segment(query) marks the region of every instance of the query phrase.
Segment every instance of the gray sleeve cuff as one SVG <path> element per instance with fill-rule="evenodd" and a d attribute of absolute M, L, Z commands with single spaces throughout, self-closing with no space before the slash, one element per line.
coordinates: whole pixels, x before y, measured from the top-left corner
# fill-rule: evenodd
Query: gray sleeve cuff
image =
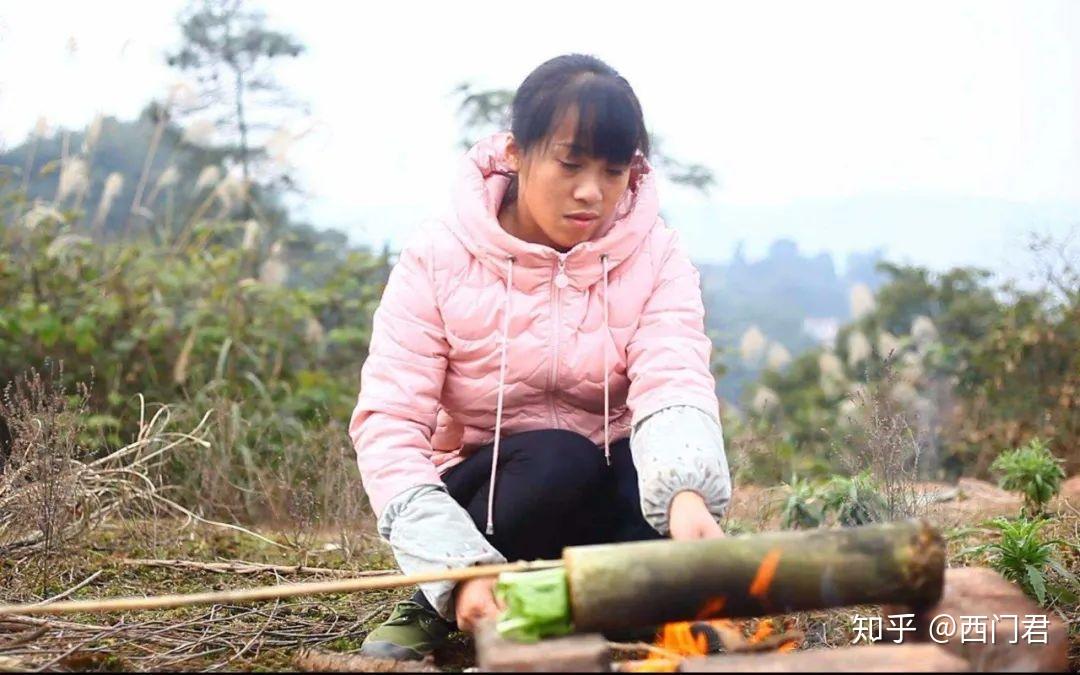
<path fill-rule="evenodd" d="M 630 442 L 632 456 L 638 475 L 642 512 L 647 522 L 662 535 L 669 532 L 668 513 L 671 501 L 679 491 L 693 491 L 702 496 L 711 514 L 718 520 L 723 517 L 731 497 L 732 487 L 726 456 L 721 426 L 715 416 L 693 406 L 677 405 L 657 411 L 640 422 L 632 430 Z"/>
<path fill-rule="evenodd" d="M 387 504 L 378 522 L 379 532 L 390 544 L 399 567 L 404 574 L 443 569 L 455 569 L 481 564 L 505 563 L 506 559 L 481 534 L 466 511 L 447 493 L 444 486 L 427 484 L 415 487 L 397 495 Z M 449 621 L 454 621 L 453 592 L 455 581 L 420 583 L 421 591 L 440 615 Z"/>

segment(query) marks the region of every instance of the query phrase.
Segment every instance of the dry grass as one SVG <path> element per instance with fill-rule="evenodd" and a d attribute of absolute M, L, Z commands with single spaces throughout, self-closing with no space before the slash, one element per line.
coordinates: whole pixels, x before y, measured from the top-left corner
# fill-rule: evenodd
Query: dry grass
<path fill-rule="evenodd" d="M 193 404 L 149 406 L 139 394 L 138 425 L 129 444 L 110 448 L 88 430 L 90 386 L 79 382 L 70 392 L 61 366 L 47 376 L 33 369 L 7 385 L 0 397 L 0 556 L 51 551 L 85 534 L 106 518 L 123 517 L 152 522 L 161 517 L 176 516 L 251 533 L 236 522 L 274 530 L 278 539 L 265 542 L 301 553 L 332 532 L 334 541 L 317 544 L 354 553 L 356 534 L 370 529 L 371 514 L 359 480 L 353 452 L 342 424 L 332 421 L 286 439 L 275 438 L 270 424 L 243 420 L 234 404 L 212 399 L 207 410 L 197 410 Z M 244 451 L 237 437 L 251 430 L 267 434 L 266 447 L 277 447 L 257 458 Z M 175 430 L 174 415 L 191 430 Z"/>
<path fill-rule="evenodd" d="M 211 477 L 213 464 L 227 482 L 212 413 L 205 413 L 190 432 L 170 431 L 172 408 L 162 405 L 150 416 L 144 403 L 134 441 L 116 450 L 93 449 L 85 440 L 89 386 L 79 385 L 72 395 L 64 385 L 60 368 L 46 377 L 33 370 L 6 388 L 0 408 L 3 429 L 0 473 L 0 602 L 31 603 L 125 595 L 161 594 L 244 587 L 283 579 L 332 577 L 394 567 L 388 549 L 378 541 L 370 515 L 364 515 L 357 482 L 347 486 L 348 474 L 317 462 L 297 466 L 295 451 L 260 475 L 265 492 L 259 497 L 282 510 L 267 513 L 286 525 L 257 532 L 234 523 L 213 521 L 176 501 L 161 482 L 165 461 L 183 451 Z M 104 617 L 76 616 L 62 620 L 15 617 L 0 618 L 0 670 L 200 670 L 285 668 L 297 647 L 323 645 L 341 651 L 355 650 L 366 633 L 406 591 L 378 592 L 245 607 L 217 606 Z M 324 471 L 328 489 L 315 494 L 311 470 Z M 333 527 L 324 527 L 323 513 L 333 513 Z M 345 523 L 343 506 L 356 519 Z M 151 562 L 133 563 L 132 557 L 145 557 Z M 314 455 L 323 460 L 333 455 L 324 451 Z M 342 496 L 330 503 L 330 490 Z M 312 444 L 328 440 L 315 435 Z"/>
<path fill-rule="evenodd" d="M 257 496 L 272 516 L 256 532 L 232 523 L 212 522 L 170 498 L 159 481 L 162 460 L 182 449 L 203 467 L 204 475 L 228 481 L 222 438 L 209 413 L 189 432 L 170 431 L 170 408 L 164 406 L 148 417 L 144 406 L 135 440 L 122 448 L 97 455 L 81 444 L 86 388 L 69 395 L 56 378 L 33 373 L 5 391 L 2 414 L 11 433 L 0 458 L 0 499 L 11 508 L 0 512 L 0 602 L 32 602 L 231 589 L 303 579 L 329 578 L 395 567 L 389 549 L 375 534 L 373 520 L 358 496 L 358 484 L 341 465 L 352 460 L 332 444 L 340 430 L 331 425 L 310 444 L 332 448 L 303 463 L 295 451 L 261 473 L 263 493 Z M 251 670 L 290 668 L 299 649 L 319 646 L 333 652 L 354 653 L 365 636 L 409 590 L 401 589 L 245 606 L 220 605 L 103 617 L 74 615 L 63 620 L 11 617 L 0 619 L 0 669 L 99 670 Z M 964 551 L 994 535 L 977 524 L 1009 503 L 993 486 L 972 483 L 952 498 L 925 509 L 948 537 L 951 564 L 981 564 Z M 803 634 L 802 649 L 850 645 L 857 616 L 878 615 L 880 607 L 858 607 L 781 616 L 781 624 Z M 729 522 L 749 532 L 776 529 L 774 489 L 740 486 L 729 511 Z M 876 455 L 904 439 L 904 427 L 882 414 L 876 433 L 868 435 L 863 462 L 884 461 Z M 1057 518 L 1046 535 L 1080 541 L 1080 511 L 1058 499 Z M 438 665 L 455 670 L 472 663 L 469 642 L 459 636 L 438 654 Z M 1073 642 L 1072 664 L 1080 663 L 1080 631 L 1076 606 L 1050 607 L 1069 623 Z M 910 484 L 917 494 L 941 488 L 937 484 Z M 1080 561 L 1073 552 L 1067 562 L 1076 570 Z M 899 467 L 903 481 L 912 479 L 905 466 Z M 335 502 L 332 491 L 347 493 Z"/>
<path fill-rule="evenodd" d="M 254 670 L 291 668 L 292 659 L 301 648 L 317 646 L 332 652 L 355 653 L 367 632 L 384 619 L 393 603 L 410 592 L 405 589 L 245 606 L 220 606 L 125 614 L 121 616 L 71 616 L 63 620 L 35 619 L 0 620 L 0 657 L 27 669 L 79 670 L 96 669 L 145 670 Z M 394 567 L 388 547 L 371 531 L 356 534 L 357 555 L 319 545 L 333 542 L 333 533 L 315 537 L 306 553 L 272 546 L 239 531 L 163 518 L 111 520 L 101 524 L 88 541 L 52 556 L 57 575 L 54 592 L 78 586 L 69 597 L 82 599 L 127 595 L 221 590 L 304 579 L 333 578 L 343 573 Z M 856 616 L 877 615 L 881 607 L 867 606 L 802 613 L 778 618 L 780 624 L 804 634 L 802 649 L 831 648 L 849 644 L 855 635 Z M 19 560 L 0 560 L 0 585 L 7 600 L 38 601 L 44 597 L 35 590 L 33 555 Z M 963 556 L 961 552 L 990 535 L 977 527 L 960 532 L 948 530 L 951 564 L 979 564 L 979 560 Z M 449 670 L 471 665 L 470 644 L 460 636 L 438 654 L 437 664 Z M 1049 535 L 1070 538 L 1080 537 L 1080 512 L 1062 510 Z M 1075 608 L 1053 608 L 1072 622 L 1074 668 L 1080 658 Z M 952 507 L 970 517 L 977 495 L 961 502 L 938 504 L 937 509 Z M 322 570 L 294 572 L 283 568 L 296 565 L 303 554 Z M 757 527 L 755 500 L 750 499 L 747 511 L 736 511 L 752 527 Z M 156 558 L 153 564 L 132 564 L 130 557 Z M 267 539 L 282 540 L 281 532 L 262 531 Z M 205 565 L 160 563 L 175 560 L 201 562 Z"/>
<path fill-rule="evenodd" d="M 52 379 L 46 379 L 34 370 L 27 376 L 9 384 L 0 397 L 0 420 L 5 420 L 6 438 L 0 456 L 0 554 L 8 555 L 20 549 L 39 549 L 48 554 L 61 542 L 72 537 L 101 510 L 86 503 L 96 501 L 96 490 L 80 488 L 86 484 L 85 465 L 79 461 L 85 454 L 78 441 L 82 420 L 86 412 L 87 388 L 81 386 L 71 398 L 57 384 L 63 373 L 59 370 Z"/>
<path fill-rule="evenodd" d="M 372 517 L 344 422 L 334 419 L 304 423 L 277 415 L 273 407 L 253 405 L 254 410 L 245 414 L 240 403 L 216 392 L 205 395 L 201 392 L 181 408 L 185 419 L 206 415 L 206 446 L 197 452 L 176 456 L 164 474 L 174 482 L 171 492 L 203 517 L 251 524 L 277 531 L 291 548 L 308 549 L 314 534 L 334 533 L 335 544 L 352 551 L 351 534 Z"/>
<path fill-rule="evenodd" d="M 16 617 L 0 618 L 0 658 L 16 661 L 23 669 L 80 670 L 244 670 L 288 667 L 293 653 L 300 647 L 322 645 L 337 651 L 354 651 L 365 633 L 382 618 L 404 591 L 366 593 L 246 606 L 214 606 L 108 616 L 71 616 L 63 619 Z M 129 520 L 102 523 L 91 545 L 53 557 L 62 583 L 77 586 L 82 579 L 94 578 L 69 594 L 74 599 L 136 594 L 156 594 L 245 587 L 288 580 L 329 578 L 361 571 L 364 565 L 393 566 L 388 551 L 373 538 L 362 542 L 371 555 L 348 565 L 338 549 L 315 554 L 322 568 L 285 574 L 286 567 L 296 556 L 241 532 L 202 525 L 186 527 L 183 520 L 166 519 L 153 522 Z M 30 557 L 0 562 L 0 583 L 5 589 L 5 600 L 39 601 L 25 581 L 33 562 Z M 225 565 L 210 565 L 202 570 L 183 564 L 166 564 L 168 559 L 202 559 L 207 562 L 242 555 L 234 573 Z M 166 559 L 135 565 L 126 556 L 156 554 Z M 134 535 L 153 529 L 158 533 L 155 541 L 143 540 Z M 267 532 L 267 539 L 280 534 Z"/>
<path fill-rule="evenodd" d="M 0 469 L 0 553 L 8 557 L 41 554 L 44 569 L 51 554 L 94 529 L 107 518 L 153 516 L 167 513 L 261 537 L 239 526 L 207 520 L 167 497 L 157 478 L 166 455 L 182 447 L 206 448 L 206 415 L 188 432 L 169 431 L 170 408 L 162 405 L 148 421 L 145 403 L 141 406 L 138 432 L 133 442 L 113 451 L 96 452 L 83 445 L 89 386 L 77 385 L 75 395 L 68 394 L 60 367 L 47 379 L 34 369 L 5 388 L 0 410 L 10 435 Z M 266 543 L 281 545 L 266 538 Z"/>
<path fill-rule="evenodd" d="M 890 395 L 898 379 L 891 358 L 885 361 L 883 375 L 879 380 L 865 384 L 851 394 L 855 412 L 849 424 L 850 430 L 841 437 L 839 447 L 834 446 L 835 456 L 850 476 L 867 470 L 877 484 L 884 499 L 886 520 L 907 518 L 922 514 L 923 509 L 916 484 L 923 470 L 922 461 L 923 448 L 914 428 L 915 416 L 895 402 Z"/>

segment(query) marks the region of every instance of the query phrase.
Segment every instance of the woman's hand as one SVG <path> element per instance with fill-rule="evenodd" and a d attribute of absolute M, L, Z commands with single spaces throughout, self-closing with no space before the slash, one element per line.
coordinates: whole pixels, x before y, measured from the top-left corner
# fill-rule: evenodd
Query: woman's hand
<path fill-rule="evenodd" d="M 485 577 L 466 580 L 458 583 L 454 589 L 456 619 L 459 629 L 470 633 L 475 631 L 480 623 L 488 619 L 494 620 L 502 608 L 497 602 L 493 592 L 497 578 L 493 577 Z"/>
<path fill-rule="evenodd" d="M 719 538 L 725 536 L 722 529 L 709 511 L 703 499 L 698 493 L 690 491 L 680 491 L 672 500 L 669 511 L 669 527 L 671 538 L 675 540 L 693 540 Z"/>

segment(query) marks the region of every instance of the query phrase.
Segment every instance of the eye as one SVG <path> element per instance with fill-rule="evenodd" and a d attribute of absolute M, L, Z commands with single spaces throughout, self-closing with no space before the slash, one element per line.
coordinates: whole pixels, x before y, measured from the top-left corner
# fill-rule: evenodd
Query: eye
<path fill-rule="evenodd" d="M 575 170 L 581 168 L 580 164 L 569 162 L 561 160 L 558 160 L 561 165 L 565 168 L 569 170 Z"/>
<path fill-rule="evenodd" d="M 621 168 L 609 168 L 607 171 L 608 175 L 613 177 L 617 177 L 621 176 L 628 171 L 628 167 L 623 167 Z"/>

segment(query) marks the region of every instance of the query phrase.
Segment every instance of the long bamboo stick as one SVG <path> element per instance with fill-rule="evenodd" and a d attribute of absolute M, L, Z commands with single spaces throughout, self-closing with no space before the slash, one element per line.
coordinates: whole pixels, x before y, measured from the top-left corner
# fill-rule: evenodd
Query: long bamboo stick
<path fill-rule="evenodd" d="M 120 559 L 119 564 L 130 566 L 138 566 L 205 571 L 220 574 L 230 574 L 246 575 L 264 573 L 325 575 L 343 578 L 374 577 L 383 577 L 396 574 L 394 570 L 370 570 L 360 571 L 299 565 L 275 565 L 249 562 L 240 560 L 208 563 L 204 562 L 178 559 Z"/>
<path fill-rule="evenodd" d="M 495 576 L 507 572 L 521 572 L 562 566 L 562 561 L 521 561 L 512 563 L 480 566 L 385 577 L 347 579 L 331 581 L 298 583 L 216 592 L 164 595 L 160 596 L 116 598 L 105 600 L 92 599 L 60 602 L 0 605 L 0 616 L 20 615 L 95 613 L 163 609 L 210 604 L 251 602 L 312 595 L 375 590 L 407 586 L 436 581 L 457 581 L 475 578 Z"/>

